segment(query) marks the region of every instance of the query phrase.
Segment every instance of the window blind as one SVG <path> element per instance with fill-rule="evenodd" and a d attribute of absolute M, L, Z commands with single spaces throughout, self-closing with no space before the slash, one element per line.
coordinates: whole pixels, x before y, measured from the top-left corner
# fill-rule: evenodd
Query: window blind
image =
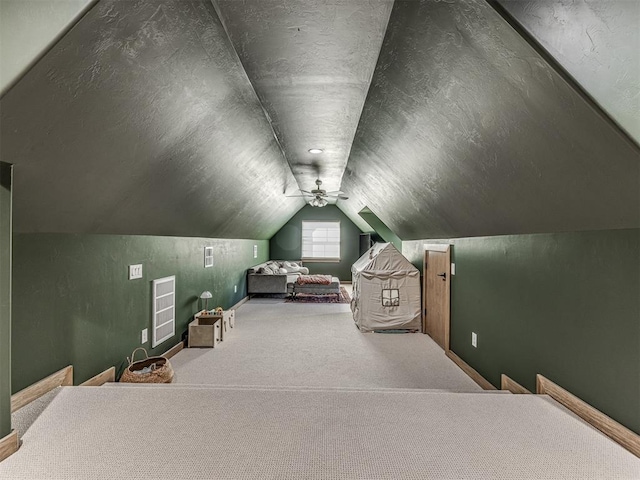
<path fill-rule="evenodd" d="M 302 260 L 340 260 L 340 222 L 302 221 Z"/>

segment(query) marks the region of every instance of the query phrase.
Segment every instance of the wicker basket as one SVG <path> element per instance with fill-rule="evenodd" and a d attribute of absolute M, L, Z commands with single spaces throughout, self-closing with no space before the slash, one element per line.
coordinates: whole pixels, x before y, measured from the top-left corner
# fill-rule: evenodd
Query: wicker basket
<path fill-rule="evenodd" d="M 161 356 L 149 357 L 146 350 L 142 347 L 138 347 L 133 352 L 131 358 L 127 357 L 129 364 L 120 378 L 120 382 L 131 383 L 171 383 L 173 379 L 174 373 L 172 366 L 168 359 Z M 138 350 L 142 350 L 147 358 L 134 362 L 134 356 Z M 133 373 L 147 367 L 155 365 L 154 369 L 147 373 Z"/>

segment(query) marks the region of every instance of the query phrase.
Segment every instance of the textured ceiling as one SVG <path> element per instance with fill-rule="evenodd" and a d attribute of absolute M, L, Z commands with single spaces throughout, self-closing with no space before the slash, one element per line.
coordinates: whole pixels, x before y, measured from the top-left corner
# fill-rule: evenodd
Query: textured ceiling
<path fill-rule="evenodd" d="M 536 39 L 620 125 L 640 144 L 640 0 L 557 0 L 553 1 L 511 0 L 499 0 L 500 4 Z"/>
<path fill-rule="evenodd" d="M 0 57 L 1 61 L 0 76 L 0 92 L 4 93 L 28 68 L 39 57 L 43 51 L 47 49 L 71 26 L 76 23 L 79 18 L 89 7 L 94 0 L 66 0 L 44 1 L 14 0 L 0 0 Z"/>
<path fill-rule="evenodd" d="M 270 119 L 300 188 L 310 190 L 315 187 L 314 182 L 319 176 L 326 190 L 338 190 L 381 45 L 393 0 L 215 0 L 222 20 L 239 56 Z M 312 147 L 325 150 L 321 155 L 315 155 L 308 152 Z"/>
<path fill-rule="evenodd" d="M 470 0 L 463 2 L 396 1 L 342 184 L 352 199 L 337 204 L 353 218 L 365 205 L 402 239 L 410 239 L 638 227 L 640 222 L 640 154 L 637 147 L 593 110 L 486 2 Z"/>
<path fill-rule="evenodd" d="M 14 164 L 14 225 L 16 232 L 67 232 L 144 234 L 252 238 L 269 238 L 305 203 L 299 198 L 286 198 L 283 193 L 296 184 L 263 110 L 210 2 L 202 1 L 159 2 L 101 0 L 1 101 L 2 160 Z"/>
<path fill-rule="evenodd" d="M 0 101 L 0 160 L 15 164 L 14 225 L 17 232 L 111 233 L 269 239 L 305 202 L 288 196 L 299 188 L 310 189 L 318 175 L 328 190 L 343 189 L 351 198 L 337 204 L 362 229 L 370 229 L 358 212 L 367 208 L 402 239 L 408 239 L 640 227 L 640 149 L 555 70 L 485 0 L 241 0 L 100 0 Z M 635 37 L 624 12 L 630 2 L 611 0 L 604 8 L 586 0 L 525 1 L 502 0 L 564 67 L 581 66 L 572 75 L 631 134 L 639 115 L 632 102 L 637 102 L 637 49 L 628 47 Z M 326 150 L 316 157 L 307 151 L 314 146 Z"/>

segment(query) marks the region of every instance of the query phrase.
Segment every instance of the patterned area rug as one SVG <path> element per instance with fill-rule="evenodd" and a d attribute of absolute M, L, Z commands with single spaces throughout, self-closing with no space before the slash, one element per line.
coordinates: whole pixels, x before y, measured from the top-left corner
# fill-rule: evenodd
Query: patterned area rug
<path fill-rule="evenodd" d="M 340 299 L 338 299 L 336 294 L 318 295 L 306 294 L 302 293 L 298 294 L 294 298 L 290 296 L 286 298 L 285 303 L 335 303 L 350 304 L 351 299 L 348 293 L 344 287 L 340 287 Z"/>

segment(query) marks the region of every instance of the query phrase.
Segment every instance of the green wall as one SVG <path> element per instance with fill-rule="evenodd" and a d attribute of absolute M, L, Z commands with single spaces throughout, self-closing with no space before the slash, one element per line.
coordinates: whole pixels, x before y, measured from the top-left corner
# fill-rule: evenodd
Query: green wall
<path fill-rule="evenodd" d="M 366 207 L 357 214 L 364 220 L 374 229 L 374 233 L 377 237 L 381 238 L 383 242 L 392 243 L 400 252 L 402 249 L 402 240 L 383 222 L 368 208 Z"/>
<path fill-rule="evenodd" d="M 326 274 L 335 276 L 344 281 L 351 281 L 351 266 L 359 257 L 359 236 L 362 232 L 348 217 L 334 205 L 330 205 L 320 208 L 306 205 L 283 226 L 270 240 L 271 260 L 299 260 L 301 256 L 301 235 L 302 221 L 341 221 L 341 262 L 303 262 L 312 274 Z"/>
<path fill-rule="evenodd" d="M 154 279 L 176 274 L 176 335 L 151 351 L 149 342 L 143 346 L 152 354 L 162 353 L 178 342 L 193 314 L 201 309 L 200 292 L 210 290 L 214 296 L 208 307 L 230 307 L 246 296 L 246 268 L 269 259 L 268 241 L 168 237 L 58 234 L 19 234 L 14 236 L 13 266 L 12 387 L 13 393 L 71 363 L 74 367 L 74 382 L 78 384 L 114 364 L 120 373 L 126 367 L 126 359 L 140 343 L 141 329 L 148 328 L 151 339 L 151 283 Z M 128 280 L 128 265 L 143 263 L 143 279 Z M 214 267 L 204 269 L 203 246 L 214 246 Z M 253 258 L 253 244 L 258 244 L 258 258 Z M 234 284 L 239 289 L 234 294 Z"/>
<path fill-rule="evenodd" d="M 11 239 L 12 225 L 11 221 L 12 213 L 12 166 L 0 161 L 0 440 L 11 432 L 11 300 Z"/>
<path fill-rule="evenodd" d="M 451 320 L 451 349 L 493 384 L 499 386 L 501 372 L 535 392 L 535 374 L 540 373 L 634 431 L 640 434 L 640 229 L 620 230 L 455 239 L 444 243 L 453 243 L 452 260 L 456 265 L 456 275 L 452 277 Z M 424 241 L 404 242 L 403 253 L 417 265 L 421 265 Z M 471 346 L 471 331 L 478 333 L 478 349 Z"/>

